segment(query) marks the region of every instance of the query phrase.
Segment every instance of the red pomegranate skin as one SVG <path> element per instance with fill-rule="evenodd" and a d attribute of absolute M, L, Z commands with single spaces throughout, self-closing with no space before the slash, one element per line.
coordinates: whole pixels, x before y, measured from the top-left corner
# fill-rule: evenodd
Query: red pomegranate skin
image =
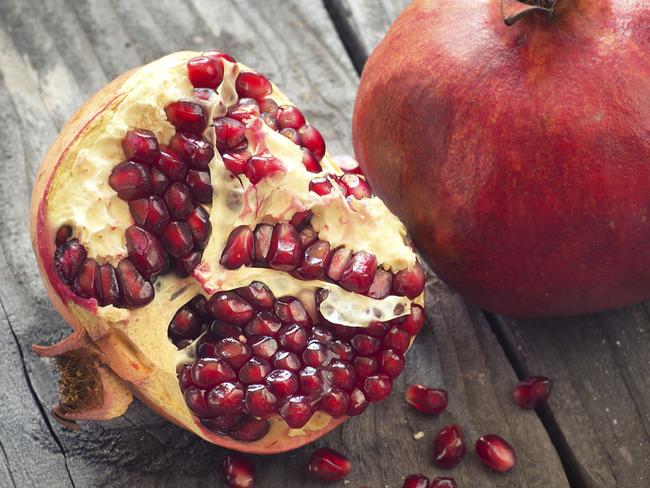
<path fill-rule="evenodd" d="M 416 0 L 400 15 L 364 67 L 354 113 L 353 136 L 355 153 L 374 190 L 406 224 L 416 245 L 436 271 L 451 286 L 487 310 L 517 316 L 549 316 L 592 312 L 631 304 L 650 297 L 650 3 L 643 0 L 559 0 L 553 18 L 535 12 L 509 28 L 504 24 L 499 0 Z"/>

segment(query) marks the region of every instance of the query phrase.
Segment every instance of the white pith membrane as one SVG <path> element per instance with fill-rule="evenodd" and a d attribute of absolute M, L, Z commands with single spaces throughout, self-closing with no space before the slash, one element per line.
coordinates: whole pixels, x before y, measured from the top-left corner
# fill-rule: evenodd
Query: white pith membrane
<path fill-rule="evenodd" d="M 216 292 L 246 286 L 256 279 L 266 284 L 277 298 L 290 295 L 302 300 L 323 287 L 330 292 L 319 310 L 329 321 L 353 327 L 364 327 L 376 320 L 386 321 L 409 314 L 411 299 L 391 295 L 379 300 L 346 291 L 337 284 L 319 280 L 305 281 L 292 277 L 289 273 L 266 268 L 244 267 L 234 270 L 224 269 L 219 262 L 226 240 L 234 228 L 243 224 L 253 229 L 259 223 L 275 223 L 289 220 L 294 213 L 309 209 L 313 212 L 311 223 L 321 240 L 329 242 L 332 249 L 343 246 L 354 251 L 366 251 L 374 254 L 380 266 L 393 272 L 412 268 L 416 262 L 415 255 L 408 245 L 404 227 L 377 197 L 361 199 L 345 198 L 336 184 L 332 193 L 323 197 L 309 191 L 309 181 L 319 176 L 343 173 L 326 154 L 321 163 L 322 174 L 308 172 L 302 162 L 302 153 L 299 147 L 258 120 L 252 122 L 261 132 L 247 130 L 249 149 L 255 155 L 255 145 L 263 144 L 270 153 L 286 164 L 286 172 L 251 185 L 245 175 L 234 176 L 225 167 L 218 150 L 209 167 L 213 189 L 213 202 L 208 207 L 212 231 L 201 262 L 192 276 L 182 279 L 171 272 L 158 277 L 154 284 L 155 298 L 146 306 L 132 309 L 96 306 L 93 300 L 66 303 L 93 341 L 117 345 L 125 356 L 118 364 L 108 364 L 118 376 L 134 385 L 137 394 L 166 411 L 174 411 L 173 421 L 213 443 L 216 435 L 206 430 L 187 406 L 178 384 L 176 366 L 194 359 L 193 345 L 180 350 L 168 339 L 167 328 L 176 311 L 199 293 L 209 297 Z M 57 168 L 47 195 L 47 226 L 54 231 L 68 224 L 91 258 L 114 265 L 127 256 L 124 229 L 134 224 L 127 202 L 120 199 L 108 183 L 112 168 L 126 159 L 120 144 L 127 130 L 139 128 L 152 131 L 160 143 L 166 145 L 177 130 L 167 120 L 164 108 L 170 103 L 183 99 L 196 100 L 187 73 L 186 62 L 201 53 L 181 52 L 170 55 L 141 68 L 121 87 L 119 100 L 90 123 Z M 213 118 L 225 115 L 228 108 L 236 103 L 235 79 L 244 66 L 225 62 L 224 80 L 208 105 L 209 121 L 204 137 L 214 142 Z M 332 419 L 319 410 L 302 429 L 290 429 L 276 414 L 270 418 L 271 430 L 259 443 L 285 435 L 298 436 L 308 431 L 323 430 Z M 274 86 L 271 97 L 280 105 L 291 104 Z M 412 301 L 422 305 L 422 295 Z"/>

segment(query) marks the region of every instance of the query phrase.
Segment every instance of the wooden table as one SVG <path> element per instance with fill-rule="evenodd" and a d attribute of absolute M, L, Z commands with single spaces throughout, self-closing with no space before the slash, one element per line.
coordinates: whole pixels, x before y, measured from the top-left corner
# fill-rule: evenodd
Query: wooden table
<path fill-rule="evenodd" d="M 85 0 L 1 0 L 0 7 L 0 146 L 1 150 L 0 209 L 2 220 L 0 264 L 0 313 L 2 372 L 0 427 L 0 486 L 28 487 L 102 486 L 157 487 L 220 486 L 217 466 L 225 451 L 172 426 L 136 402 L 123 417 L 106 423 L 85 423 L 79 432 L 66 431 L 47 413 L 57 399 L 56 375 L 50 362 L 35 356 L 29 348 L 34 343 L 52 343 L 66 334 L 66 325 L 50 306 L 37 272 L 28 237 L 29 193 L 41 158 L 67 118 L 89 96 L 121 72 L 175 50 L 218 47 L 271 77 L 325 134 L 331 153 L 349 152 L 351 116 L 358 75 L 367 56 L 407 0 L 265 0 L 251 1 L 201 0 Z M 509 475 L 495 475 L 483 467 L 471 451 L 461 465 L 450 472 L 462 487 L 620 487 L 641 488 L 650 486 L 650 315 L 646 304 L 604 314 L 561 319 L 519 321 L 490 315 L 467 303 L 432 276 L 428 285 L 428 325 L 410 352 L 407 369 L 391 398 L 317 442 L 345 452 L 355 464 L 347 486 L 400 487 L 404 476 L 413 472 L 442 475 L 430 461 L 430 442 L 437 429 L 456 421 L 462 424 L 470 446 L 479 434 L 497 432 L 516 446 L 520 463 Z M 303 476 L 303 466 L 315 445 L 288 454 L 256 458 L 260 487 L 320 487 Z M 510 400 L 510 390 L 520 376 L 545 373 L 556 382 L 550 404 L 536 412 L 519 410 Z M 423 417 L 407 407 L 402 397 L 406 384 L 418 381 L 445 388 L 450 392 L 450 410 L 439 417 Z"/>

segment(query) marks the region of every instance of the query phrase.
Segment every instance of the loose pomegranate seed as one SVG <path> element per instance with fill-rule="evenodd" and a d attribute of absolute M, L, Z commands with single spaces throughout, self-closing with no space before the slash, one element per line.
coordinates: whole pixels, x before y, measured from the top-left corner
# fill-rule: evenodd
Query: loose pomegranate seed
<path fill-rule="evenodd" d="M 309 341 L 305 349 L 302 354 L 303 364 L 308 366 L 317 367 L 322 365 L 325 361 L 327 357 L 327 350 L 325 345 L 317 341 Z"/>
<path fill-rule="evenodd" d="M 184 220 L 189 216 L 194 208 L 194 204 L 190 190 L 186 185 L 180 182 L 174 182 L 167 190 L 164 195 L 164 199 L 170 214 L 173 219 L 178 220 Z"/>
<path fill-rule="evenodd" d="M 423 308 L 419 305 L 415 304 L 411 304 L 411 314 L 407 316 L 404 320 L 400 321 L 396 321 L 396 325 L 407 332 L 411 335 L 414 336 L 418 334 L 424 325 L 425 317 Z"/>
<path fill-rule="evenodd" d="M 295 394 L 298 390 L 298 380 L 295 374 L 291 371 L 280 369 L 276 369 L 267 375 L 265 381 L 271 392 L 280 398 L 285 398 Z"/>
<path fill-rule="evenodd" d="M 259 117 L 260 113 L 259 106 L 256 100 L 252 98 L 240 98 L 236 104 L 228 109 L 228 116 L 235 119 L 243 122 L 253 117 Z"/>
<path fill-rule="evenodd" d="M 146 230 L 134 225 L 126 229 L 125 233 L 127 250 L 130 259 L 140 273 L 146 278 L 150 278 L 161 272 L 166 264 L 166 260 L 163 249 L 157 238 Z"/>
<path fill-rule="evenodd" d="M 248 165 L 248 162 L 251 157 L 251 153 L 246 150 L 232 150 L 222 155 L 222 157 L 225 167 L 235 175 L 244 174 Z"/>
<path fill-rule="evenodd" d="M 392 283 L 392 275 L 391 273 L 380 268 L 379 267 L 376 271 L 374 278 L 367 293 L 368 296 L 375 299 L 380 299 L 384 298 L 390 294 Z"/>
<path fill-rule="evenodd" d="M 279 107 L 277 103 L 271 98 L 265 98 L 261 100 L 259 100 L 259 105 L 261 113 L 262 112 L 270 113 L 274 115 L 277 111 Z"/>
<path fill-rule="evenodd" d="M 273 226 L 266 224 L 260 224 L 255 228 L 254 239 L 254 246 L 255 264 L 263 266 L 267 263 L 266 259 L 270 245 L 272 233 L 273 233 Z"/>
<path fill-rule="evenodd" d="M 523 380 L 513 389 L 512 393 L 514 401 L 522 408 L 527 409 L 533 409 L 547 401 L 551 393 L 553 384 L 549 378 L 542 376 L 533 376 Z"/>
<path fill-rule="evenodd" d="M 209 418 L 214 416 L 213 410 L 206 399 L 206 391 L 197 387 L 191 386 L 184 391 L 184 397 L 187 405 L 199 418 Z"/>
<path fill-rule="evenodd" d="M 137 224 L 146 230 L 158 235 L 162 232 L 169 222 L 169 212 L 163 200 L 158 195 L 150 195 L 146 197 L 129 201 L 129 206 L 130 212 Z"/>
<path fill-rule="evenodd" d="M 239 374 L 239 378 L 242 383 L 246 385 L 257 383 L 261 383 L 271 370 L 269 363 L 264 359 L 253 357 L 241 367 Z"/>
<path fill-rule="evenodd" d="M 254 255 L 253 254 L 253 232 L 247 225 L 242 225 L 235 228 L 230 234 L 226 242 L 220 261 L 221 265 L 228 269 L 236 269 L 242 266 L 249 266 L 252 264 Z"/>
<path fill-rule="evenodd" d="M 154 297 L 154 290 L 151 284 L 143 278 L 131 261 L 128 259 L 124 259 L 118 264 L 116 275 L 121 295 L 121 301 L 128 307 L 140 307 L 150 302 Z"/>
<path fill-rule="evenodd" d="M 394 326 L 389 330 L 384 339 L 384 344 L 386 348 L 389 348 L 402 355 L 409 349 L 411 336 L 405 331 L 396 326 Z"/>
<path fill-rule="evenodd" d="M 271 178 L 275 176 L 286 172 L 286 167 L 283 161 L 270 155 L 262 155 L 260 156 L 253 156 L 247 161 L 246 175 L 252 184 L 256 184 L 265 178 Z"/>
<path fill-rule="evenodd" d="M 235 379 L 236 375 L 234 371 L 224 360 L 216 358 L 202 358 L 195 362 L 190 371 L 192 381 L 195 385 L 204 388 L 209 388 L 226 381 L 230 381 Z"/>
<path fill-rule="evenodd" d="M 258 73 L 250 71 L 239 72 L 235 85 L 237 93 L 241 97 L 250 97 L 260 101 L 272 93 L 272 86 L 270 81 L 264 76 Z"/>
<path fill-rule="evenodd" d="M 221 292 L 212 296 L 208 301 L 208 306 L 214 317 L 220 320 L 237 325 L 244 325 L 252 319 L 255 312 L 253 307 L 241 297 L 233 292 Z"/>
<path fill-rule="evenodd" d="M 145 165 L 131 161 L 127 161 L 119 164 L 113 168 L 108 181 L 112 189 L 116 191 L 118 197 L 124 200 L 129 200 L 145 196 L 151 190 L 151 174 L 149 170 Z"/>
<path fill-rule="evenodd" d="M 70 238 L 72 234 L 72 228 L 67 225 L 62 225 L 57 231 L 55 238 L 55 245 L 59 246 L 66 242 Z"/>
<path fill-rule="evenodd" d="M 241 121 L 228 117 L 221 117 L 214 120 L 214 125 L 216 136 L 216 146 L 220 153 L 236 148 L 242 144 L 246 140 L 245 133 L 245 126 Z"/>
<path fill-rule="evenodd" d="M 161 195 L 165 192 L 169 185 L 169 180 L 165 174 L 156 166 L 151 166 L 151 192 L 157 195 Z"/>
<path fill-rule="evenodd" d="M 172 151 L 189 164 L 192 168 L 202 170 L 207 170 L 210 162 L 214 156 L 214 150 L 212 144 L 207 140 L 195 134 L 182 132 L 178 132 L 172 138 L 169 143 L 169 147 Z"/>
<path fill-rule="evenodd" d="M 291 352 L 285 351 L 280 351 L 274 355 L 273 362 L 275 368 L 280 369 L 284 369 L 292 371 L 298 371 L 301 366 L 300 360 L 297 355 Z"/>
<path fill-rule="evenodd" d="M 329 178 L 325 177 L 318 177 L 311 180 L 309 186 L 309 190 L 312 191 L 321 196 L 325 196 L 332 192 L 333 186 Z"/>
<path fill-rule="evenodd" d="M 86 249 L 81 245 L 77 239 L 71 239 L 58 246 L 55 252 L 55 264 L 61 278 L 66 283 L 70 283 L 77 275 L 87 255 Z"/>
<path fill-rule="evenodd" d="M 237 454 L 228 454 L 222 464 L 222 475 L 227 487 L 232 488 L 253 488 L 255 485 L 255 467 L 251 461 Z"/>
<path fill-rule="evenodd" d="M 97 295 L 97 286 L 99 278 L 99 267 L 97 262 L 91 258 L 87 258 L 82 264 L 78 274 L 74 279 L 72 288 L 78 296 L 89 298 L 95 298 Z"/>
<path fill-rule="evenodd" d="M 380 371 L 385 374 L 394 379 L 398 377 L 403 371 L 405 362 L 402 356 L 390 349 L 382 350 L 378 360 Z"/>
<path fill-rule="evenodd" d="M 301 279 L 308 280 L 319 279 L 323 277 L 330 261 L 331 256 L 329 242 L 318 240 L 305 249 L 303 258 L 299 266 L 294 270 L 294 274 Z"/>
<path fill-rule="evenodd" d="M 267 311 L 262 311 L 257 313 L 253 319 L 247 324 L 244 330 L 248 336 L 264 335 L 276 337 L 282 326 L 281 323 L 275 315 Z"/>
<path fill-rule="evenodd" d="M 378 369 L 378 364 L 375 358 L 369 357 L 365 357 L 359 356 L 354 359 L 353 363 L 355 371 L 357 377 L 361 380 L 376 373 Z"/>
<path fill-rule="evenodd" d="M 301 301 L 293 297 L 282 297 L 277 300 L 274 307 L 274 314 L 285 324 L 297 324 L 306 327 L 311 327 L 312 321 Z"/>
<path fill-rule="evenodd" d="M 429 479 L 422 474 L 413 474 L 406 477 L 402 488 L 430 488 L 430 484 Z"/>
<path fill-rule="evenodd" d="M 425 278 L 424 271 L 420 264 L 417 262 L 411 270 L 403 270 L 395 274 L 392 285 L 394 294 L 400 296 L 406 296 L 409 298 L 413 299 L 420 295 L 424 291 Z"/>
<path fill-rule="evenodd" d="M 275 115 L 271 113 L 267 112 L 263 112 L 260 116 L 261 119 L 271 130 L 276 131 L 279 129 Z"/>
<path fill-rule="evenodd" d="M 489 467 L 499 472 L 504 472 L 508 471 L 514 467 L 517 461 L 515 450 L 511 445 L 498 435 L 494 434 L 488 434 L 480 437 L 476 442 L 475 450 L 480 459 Z"/>
<path fill-rule="evenodd" d="M 318 448 L 311 456 L 308 462 L 308 474 L 326 481 L 337 481 L 341 480 L 347 476 L 351 469 L 351 464 L 349 460 L 338 452 L 328 448 Z"/>
<path fill-rule="evenodd" d="M 268 415 L 273 413 L 277 404 L 277 397 L 269 390 L 267 386 L 258 384 L 247 386 L 245 402 L 246 408 L 249 414 L 254 415 L 258 417 Z"/>
<path fill-rule="evenodd" d="M 422 413 L 433 415 L 439 414 L 446 410 L 448 402 L 447 391 L 440 389 L 435 389 L 429 388 L 423 385 L 415 384 L 407 386 L 405 398 L 408 403 Z"/>
<path fill-rule="evenodd" d="M 268 336 L 253 336 L 249 342 L 252 353 L 256 356 L 265 359 L 270 360 L 278 350 L 279 347 L 276 340 L 272 337 Z"/>
<path fill-rule="evenodd" d="M 274 307 L 275 297 L 269 288 L 263 283 L 259 281 L 253 281 L 247 286 L 236 289 L 236 293 L 257 309 L 262 310 L 269 310 Z"/>
<path fill-rule="evenodd" d="M 99 303 L 102 306 L 106 306 L 111 305 L 115 306 L 119 305 L 120 295 L 119 287 L 114 268 L 109 264 L 104 264 L 99 267 L 99 280 L 97 286 L 97 291 Z"/>
<path fill-rule="evenodd" d="M 283 129 L 285 128 L 298 129 L 305 124 L 305 119 L 303 115 L 297 107 L 289 105 L 282 105 L 277 110 L 276 117 L 279 127 Z"/>
<path fill-rule="evenodd" d="M 194 241 L 195 248 L 202 249 L 206 246 L 211 233 L 211 225 L 207 211 L 200 206 L 196 206 L 186 220 L 186 223 L 190 230 Z"/>
<path fill-rule="evenodd" d="M 301 149 L 303 153 L 302 162 L 306 169 L 310 172 L 317 173 L 321 173 L 322 169 L 318 161 L 311 151 L 306 148 L 302 147 Z"/>
<path fill-rule="evenodd" d="M 304 427 L 311 417 L 313 413 L 310 399 L 305 396 L 291 396 L 281 407 L 279 412 L 281 416 L 285 421 L 289 427 L 297 429 Z"/>
<path fill-rule="evenodd" d="M 377 266 L 377 260 L 375 255 L 364 251 L 360 251 L 353 254 L 351 259 L 339 278 L 339 284 L 345 289 L 352 292 L 363 294 L 367 293 L 373 281 Z"/>
<path fill-rule="evenodd" d="M 364 394 L 360 389 L 355 388 L 350 395 L 349 405 L 347 415 L 351 416 L 355 416 L 359 415 L 364 412 L 367 408 L 369 404 L 368 400 Z"/>
<path fill-rule="evenodd" d="M 279 131 L 282 135 L 291 141 L 295 144 L 299 146 L 302 146 L 302 140 L 299 134 L 296 130 L 289 128 L 284 128 Z"/>
<path fill-rule="evenodd" d="M 159 151 L 158 142 L 154 133 L 148 130 L 140 129 L 135 129 L 127 132 L 121 144 L 124 152 L 127 159 L 138 163 L 151 164 L 155 162 L 158 157 Z"/>
<path fill-rule="evenodd" d="M 430 488 L 457 488 L 457 485 L 454 479 L 449 477 L 437 477 L 432 480 Z"/>
<path fill-rule="evenodd" d="M 191 251 L 193 244 L 193 237 L 189 226 L 184 222 L 171 222 L 164 230 L 161 236 L 161 242 L 164 249 L 173 257 L 182 257 L 187 255 Z"/>
<path fill-rule="evenodd" d="M 433 459 L 436 465 L 442 468 L 449 469 L 459 464 L 465 455 L 466 449 L 464 443 L 460 426 L 456 424 L 442 428 L 437 434 L 433 442 Z"/>
<path fill-rule="evenodd" d="M 289 271 L 295 269 L 300 262 L 303 252 L 300 242 L 300 236 L 294 227 L 290 224 L 281 222 L 276 225 L 272 234 L 268 252 L 266 258 L 269 266 L 274 269 L 285 271 Z"/>
<path fill-rule="evenodd" d="M 168 327 L 168 336 L 176 343 L 183 340 L 196 338 L 200 333 L 202 324 L 199 315 L 189 307 L 185 306 L 178 310 L 172 319 Z"/>
<path fill-rule="evenodd" d="M 245 392 L 243 386 L 237 382 L 222 382 L 208 391 L 206 402 L 206 406 L 211 410 L 211 415 L 207 416 L 235 414 L 240 412 L 245 398 Z"/>
<path fill-rule="evenodd" d="M 165 112 L 170 123 L 175 126 L 178 130 L 199 133 L 203 131 L 207 126 L 207 118 L 205 110 L 201 104 L 186 100 L 180 100 L 169 104 L 165 108 Z"/>
<path fill-rule="evenodd" d="M 339 281 L 343 275 L 351 260 L 352 256 L 352 251 L 346 248 L 340 247 L 334 251 L 327 271 L 327 275 L 334 281 Z"/>
<path fill-rule="evenodd" d="M 303 143 L 304 147 L 311 151 L 318 161 L 320 162 L 324 156 L 325 152 L 325 142 L 319 131 L 312 126 L 307 124 L 302 126 L 298 131 Z"/>
<path fill-rule="evenodd" d="M 270 424 L 268 420 L 255 418 L 250 416 L 245 416 L 240 422 L 236 424 L 230 434 L 233 439 L 246 442 L 252 442 L 263 438 L 268 432 L 270 428 Z"/>
<path fill-rule="evenodd" d="M 345 174 L 340 177 L 341 183 L 346 187 L 348 195 L 352 196 L 357 199 L 362 199 L 371 197 L 371 189 L 366 180 L 359 176 L 354 174 Z"/>
<path fill-rule="evenodd" d="M 311 396 L 316 396 L 321 392 L 323 383 L 322 378 L 320 372 L 316 368 L 308 366 L 303 369 L 300 373 L 300 388 L 302 392 L 306 395 Z"/>
<path fill-rule="evenodd" d="M 158 159 L 155 163 L 156 167 L 168 178 L 173 181 L 181 181 L 186 178 L 188 170 L 187 165 L 182 161 L 178 155 L 168 148 L 162 146 L 160 150 L 160 155 Z"/>
<path fill-rule="evenodd" d="M 223 79 L 223 64 L 220 60 L 203 56 L 199 56 L 191 59 L 187 62 L 188 78 L 194 87 L 214 88 L 216 89 L 221 83 Z"/>
<path fill-rule="evenodd" d="M 378 402 L 384 400 L 392 391 L 392 379 L 386 375 L 379 374 L 367 377 L 363 383 L 363 390 L 367 398 L 371 402 Z"/>

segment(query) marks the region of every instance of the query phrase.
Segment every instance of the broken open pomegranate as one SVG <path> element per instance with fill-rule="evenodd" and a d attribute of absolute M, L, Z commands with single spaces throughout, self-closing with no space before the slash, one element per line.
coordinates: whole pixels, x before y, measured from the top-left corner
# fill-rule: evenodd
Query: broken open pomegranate
<path fill-rule="evenodd" d="M 403 371 L 405 353 L 424 322 L 422 302 L 425 275 L 407 241 L 403 226 L 372 193 L 362 174 L 342 171 L 326 154 L 324 138 L 266 77 L 235 62 L 231 56 L 211 50 L 202 54 L 186 52 L 173 54 L 126 74 L 99 92 L 70 120 L 46 156 L 33 191 L 32 241 L 51 301 L 75 331 L 53 347 L 34 346 L 40 355 L 57 357 L 61 370 L 61 403 L 53 410 L 57 418 L 71 426 L 81 419 L 107 419 L 123 414 L 134 394 L 164 417 L 216 444 L 248 452 L 271 453 L 292 449 L 311 441 L 391 394 L 393 380 Z"/>

